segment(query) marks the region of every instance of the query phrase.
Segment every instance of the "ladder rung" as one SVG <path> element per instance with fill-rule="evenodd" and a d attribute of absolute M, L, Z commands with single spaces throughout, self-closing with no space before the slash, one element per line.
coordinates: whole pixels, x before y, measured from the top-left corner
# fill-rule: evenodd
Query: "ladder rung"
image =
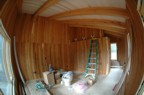
<path fill-rule="evenodd" d="M 87 73 L 87 75 L 96 75 L 93 73 Z"/>
<path fill-rule="evenodd" d="M 88 63 L 90 64 L 94 64 L 95 65 L 97 63 Z"/>
<path fill-rule="evenodd" d="M 88 58 L 91 59 L 97 59 L 95 58 Z"/>
<path fill-rule="evenodd" d="M 91 54 L 96 54 L 96 52 L 92 52 Z"/>
<path fill-rule="evenodd" d="M 88 70 L 94 70 L 96 69 L 91 68 L 88 68 Z"/>

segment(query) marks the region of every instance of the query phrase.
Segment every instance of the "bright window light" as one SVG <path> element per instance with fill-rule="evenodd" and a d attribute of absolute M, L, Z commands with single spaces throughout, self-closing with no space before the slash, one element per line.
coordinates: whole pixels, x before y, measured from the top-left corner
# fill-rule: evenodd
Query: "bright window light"
<path fill-rule="evenodd" d="M 9 37 L 6 32 L 2 24 L 1 19 L 0 22 L 0 95 L 1 95 L 2 92 L 2 95 L 14 95 L 14 84 L 13 86 L 14 81 L 14 77 L 12 67 L 11 61 L 10 46 L 10 42 L 11 42 Z"/>
<path fill-rule="evenodd" d="M 112 43 L 111 46 L 111 60 L 117 60 L 117 44 L 116 43 Z"/>

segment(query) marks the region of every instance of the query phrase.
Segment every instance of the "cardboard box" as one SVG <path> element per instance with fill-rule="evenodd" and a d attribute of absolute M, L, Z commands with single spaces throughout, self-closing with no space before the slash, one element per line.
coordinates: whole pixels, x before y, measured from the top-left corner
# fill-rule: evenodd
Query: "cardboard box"
<path fill-rule="evenodd" d="M 60 79 L 60 73 L 58 72 L 56 74 L 55 72 L 55 77 L 56 81 L 58 79 Z"/>
<path fill-rule="evenodd" d="M 61 78 L 57 79 L 56 80 L 56 84 L 60 84 L 62 80 Z"/>
<path fill-rule="evenodd" d="M 48 85 L 54 85 L 55 84 L 54 73 L 53 72 L 51 73 L 47 71 L 48 72 L 43 72 L 43 74 L 44 82 Z"/>

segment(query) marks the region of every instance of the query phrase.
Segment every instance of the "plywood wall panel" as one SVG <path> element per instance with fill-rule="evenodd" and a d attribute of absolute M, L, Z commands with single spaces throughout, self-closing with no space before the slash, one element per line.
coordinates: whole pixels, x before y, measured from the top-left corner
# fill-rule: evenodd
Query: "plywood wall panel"
<path fill-rule="evenodd" d="M 90 46 L 90 40 L 87 39 L 91 39 L 91 35 L 94 35 L 94 37 L 99 38 L 99 61 L 98 70 L 99 68 L 98 73 L 101 74 L 108 74 L 105 72 L 109 72 L 105 70 L 108 66 L 109 69 L 110 65 L 110 51 L 106 49 L 110 49 L 110 45 L 109 47 L 110 42 L 108 38 L 102 38 L 103 36 L 101 34 L 103 31 L 97 29 L 85 28 L 71 28 L 71 32 L 70 30 L 72 36 L 70 38 L 72 43 L 71 44 L 73 48 L 71 50 L 73 51 L 73 55 L 77 56 L 76 57 L 72 57 L 70 58 L 74 59 L 74 70 L 77 71 L 81 72 L 85 72 L 88 57 Z M 82 37 L 84 37 L 88 40 L 82 40 Z M 74 41 L 75 38 L 77 38 L 77 41 Z"/>
<path fill-rule="evenodd" d="M 90 40 L 84 40 L 82 41 L 72 42 L 70 46 L 71 46 L 71 49 L 72 53 L 71 58 L 73 59 L 74 67 L 74 71 L 82 72 L 84 73 L 86 69 L 86 65 L 88 61 L 88 58 L 90 46 Z M 99 41 L 99 49 L 98 53 L 99 51 L 98 67 L 98 74 L 104 74 L 104 75 L 109 73 L 110 63 L 110 48 L 109 44 L 110 42 L 109 38 L 105 37 L 103 38 L 101 38 L 97 41 Z"/>
<path fill-rule="evenodd" d="M 73 70 L 76 71 L 81 72 L 85 72 L 88 56 L 90 45 L 90 40 L 86 40 L 73 42 L 71 41 L 71 35 L 73 35 L 72 37 L 76 37 L 80 40 L 82 39 L 80 38 L 84 36 L 88 39 L 90 39 L 92 34 L 96 37 L 100 37 L 100 32 L 102 31 L 95 29 L 83 28 L 79 28 L 73 29 L 75 28 L 70 28 L 66 25 L 56 21 L 52 21 L 45 19 L 47 18 L 39 17 L 34 20 L 33 20 L 31 15 L 25 14 L 19 16 L 16 25 L 15 29 L 16 41 L 19 46 L 17 48 L 19 58 L 23 74 L 24 74 L 26 80 L 38 78 L 42 78 L 42 72 L 48 70 L 49 63 L 55 69 Z M 102 40 L 103 41 L 98 42 L 104 47 L 105 46 L 107 42 Z M 107 67 L 104 65 L 98 66 L 100 67 L 104 67 L 101 69 L 105 69 Z M 101 61 L 101 65 L 102 63 L 106 64 L 106 60 L 105 62 Z M 104 70 L 101 74 L 106 74 Z M 105 47 L 104 49 L 108 48 L 109 47 Z M 108 56 L 104 55 L 102 55 L 106 57 Z"/>
<path fill-rule="evenodd" d="M 71 32 L 72 37 L 71 35 L 70 39 L 72 43 L 73 42 L 75 38 L 79 41 L 81 41 L 83 36 L 84 37 L 86 38 L 84 39 L 91 39 L 91 37 L 93 34 L 95 38 L 99 38 L 100 37 L 100 33 L 103 32 L 98 29 L 86 28 L 76 27 L 72 27 L 70 32 Z"/>
<path fill-rule="evenodd" d="M 34 20 L 33 20 L 31 15 L 25 14 L 19 16 L 16 22 L 15 31 L 17 46 L 18 44 L 17 49 L 20 62 L 23 74 L 24 75 L 26 80 L 40 78 L 42 78 L 42 72 L 47 71 L 50 63 L 54 69 L 58 69 L 71 70 L 73 69 L 73 65 L 70 61 L 70 48 L 68 26 L 64 24 L 62 24 L 56 21 L 50 21 L 45 18 L 41 17 L 39 17 Z"/>
<path fill-rule="evenodd" d="M 15 2 L 14 4 L 15 0 L 8 0 L 4 3 L 7 4 L 3 6 L 2 10 L 0 10 L 0 17 L 2 20 L 4 26 L 6 30 L 10 37 L 12 37 L 13 33 L 14 34 L 13 30 L 14 28 L 15 22 L 17 15 L 18 12 L 17 11 L 16 3 Z"/>
<path fill-rule="evenodd" d="M 104 38 L 100 38 L 99 41 L 99 73 L 102 74 L 108 74 L 109 73 L 110 63 L 110 39 L 107 37 L 102 37 Z"/>

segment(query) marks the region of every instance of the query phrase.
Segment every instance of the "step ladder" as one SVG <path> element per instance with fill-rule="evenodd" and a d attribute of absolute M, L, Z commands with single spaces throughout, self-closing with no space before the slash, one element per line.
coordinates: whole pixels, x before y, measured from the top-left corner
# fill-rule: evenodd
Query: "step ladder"
<path fill-rule="evenodd" d="M 90 76 L 91 76 L 95 81 L 97 76 L 98 62 L 98 39 L 92 39 L 90 43 L 90 49 L 88 58 L 88 62 L 86 68 L 85 77 Z"/>

